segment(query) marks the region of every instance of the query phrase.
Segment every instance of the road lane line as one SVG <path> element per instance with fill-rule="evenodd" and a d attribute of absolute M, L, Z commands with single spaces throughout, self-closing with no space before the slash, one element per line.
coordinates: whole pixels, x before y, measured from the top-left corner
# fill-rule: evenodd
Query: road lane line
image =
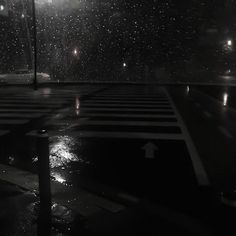
<path fill-rule="evenodd" d="M 226 128 L 222 126 L 218 126 L 218 130 L 226 137 L 230 139 L 234 138 L 233 137 L 233 136 Z"/>
<path fill-rule="evenodd" d="M 185 140 L 191 159 L 194 171 L 199 185 L 203 186 L 207 186 L 210 184 L 209 179 L 206 172 L 202 162 L 200 158 L 196 148 L 188 131 L 186 126 L 185 125 L 182 117 L 178 111 L 173 100 L 172 100 L 171 96 L 166 89 L 164 89 L 171 103 L 180 124 L 181 128 L 182 131 L 185 138 Z"/>

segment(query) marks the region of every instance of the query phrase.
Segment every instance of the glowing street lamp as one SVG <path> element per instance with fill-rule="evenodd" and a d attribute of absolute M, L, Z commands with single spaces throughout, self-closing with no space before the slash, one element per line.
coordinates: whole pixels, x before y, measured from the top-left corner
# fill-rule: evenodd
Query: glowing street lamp
<path fill-rule="evenodd" d="M 4 11 L 5 8 L 4 5 L 0 5 L 0 11 Z"/>
<path fill-rule="evenodd" d="M 124 61 L 123 66 L 124 69 L 125 67 L 126 69 L 127 65 Z"/>

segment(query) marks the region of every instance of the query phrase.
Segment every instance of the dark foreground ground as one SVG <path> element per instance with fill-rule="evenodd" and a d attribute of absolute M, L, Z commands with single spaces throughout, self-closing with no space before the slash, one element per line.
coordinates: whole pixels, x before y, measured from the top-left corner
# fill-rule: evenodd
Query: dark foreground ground
<path fill-rule="evenodd" d="M 233 195 L 236 183 L 235 172 L 236 168 L 235 149 L 236 126 L 235 121 L 235 105 L 236 88 L 219 86 L 189 86 L 99 85 L 51 86 L 35 91 L 25 87 L 5 87 L 0 90 L 0 133 L 1 143 L 0 186 L 2 234 L 25 235 L 35 235 L 39 224 L 38 217 L 39 208 L 38 181 L 38 161 L 37 130 L 44 129 L 48 130 L 49 140 L 53 220 L 52 235 L 62 233 L 66 235 L 94 235 L 100 233 L 104 235 L 135 235 L 142 233 L 146 235 L 168 235 L 179 233 L 186 235 L 235 235 L 234 229 L 235 209 L 222 203 L 234 203 L 234 195 L 222 202 L 222 194 L 229 193 Z"/>

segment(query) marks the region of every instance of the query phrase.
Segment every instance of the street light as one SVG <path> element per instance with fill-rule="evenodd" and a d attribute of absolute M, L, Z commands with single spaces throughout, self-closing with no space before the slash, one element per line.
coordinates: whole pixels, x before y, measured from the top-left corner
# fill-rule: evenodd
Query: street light
<path fill-rule="evenodd" d="M 4 5 L 0 5 L 0 11 L 4 11 L 5 8 Z"/>

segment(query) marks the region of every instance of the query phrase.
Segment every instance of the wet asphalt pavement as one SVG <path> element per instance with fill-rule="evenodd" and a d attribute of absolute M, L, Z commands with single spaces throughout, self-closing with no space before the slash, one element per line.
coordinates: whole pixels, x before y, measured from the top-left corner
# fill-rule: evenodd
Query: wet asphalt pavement
<path fill-rule="evenodd" d="M 68 183 L 76 187 L 82 187 L 93 193 L 115 199 L 120 196 L 134 196 L 141 199 L 170 207 L 179 211 L 200 216 L 206 220 L 208 214 L 212 214 L 208 208 L 201 212 L 205 205 L 212 207 L 208 201 L 209 195 L 205 195 L 201 188 L 213 188 L 217 192 L 234 190 L 235 184 L 235 137 L 236 132 L 234 119 L 235 115 L 234 106 L 234 88 L 212 87 L 190 87 L 184 86 L 172 87 L 115 85 L 117 86 L 95 86 L 83 85 L 78 87 L 50 88 L 43 88 L 36 92 L 21 88 L 20 92 L 13 88 L 3 91 L 0 100 L 0 117 L 1 139 L 1 163 L 32 172 L 37 173 L 37 159 L 36 140 L 31 134 L 36 130 L 45 129 L 49 132 L 51 176 L 59 183 Z M 217 194 L 212 197 L 212 203 L 217 198 Z"/>

